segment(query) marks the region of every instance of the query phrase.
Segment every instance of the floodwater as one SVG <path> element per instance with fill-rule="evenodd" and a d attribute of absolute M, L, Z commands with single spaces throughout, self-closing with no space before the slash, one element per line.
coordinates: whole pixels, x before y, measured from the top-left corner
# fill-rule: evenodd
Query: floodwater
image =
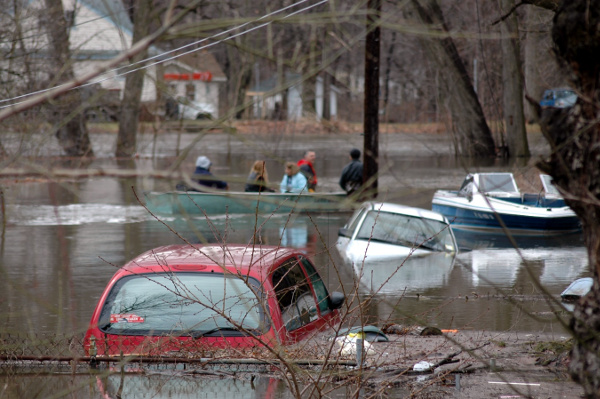
<path fill-rule="evenodd" d="M 265 158 L 271 182 L 281 180 L 283 161 L 300 159 L 305 150 L 312 149 L 317 153 L 316 167 L 321 191 L 336 190 L 340 171 L 348 160 L 348 151 L 354 147 L 362 147 L 362 135 L 296 136 L 231 137 L 220 133 L 204 135 L 189 133 L 140 137 L 138 157 L 132 161 L 118 161 L 111 157 L 115 135 L 93 135 L 94 148 L 98 158 L 84 165 L 73 165 L 73 161 L 58 158 L 59 151 L 54 140 L 42 140 L 18 150 L 29 158 L 17 161 L 12 167 L 103 169 L 108 175 L 86 179 L 24 179 L 0 183 L 4 207 L 0 245 L 1 333 L 62 334 L 83 333 L 99 296 L 117 268 L 135 255 L 157 246 L 185 242 L 213 242 L 248 243 L 255 237 L 264 244 L 293 246 L 306 249 L 331 290 L 343 290 L 351 300 L 369 298 L 364 321 L 382 326 L 389 323 L 408 325 L 421 324 L 442 328 L 505 331 L 540 331 L 567 334 L 557 318 L 567 318 L 569 314 L 547 299 L 554 298 L 574 279 L 590 275 L 581 236 L 521 240 L 517 252 L 504 237 L 458 236 L 463 250 L 454 258 L 439 256 L 397 267 L 400 262 L 366 265 L 359 271 L 344 263 L 334 247 L 338 230 L 347 220 L 349 213 L 275 215 L 269 218 L 256 218 L 252 215 L 223 215 L 219 217 L 186 219 L 170 216 L 150 215 L 138 201 L 144 191 L 172 189 L 177 181 L 153 178 L 151 172 L 169 170 L 180 158 L 182 170 L 192 172 L 197 155 L 208 155 L 212 160 L 214 173 L 232 182 L 233 189 L 241 189 L 253 160 Z M 496 160 L 482 165 L 466 165 L 455 160 L 448 140 L 441 136 L 423 137 L 406 134 L 387 134 L 380 137 L 380 200 L 431 209 L 431 197 L 437 188 L 456 189 L 468 171 L 509 171 L 518 173 L 532 168 L 526 164 L 506 164 Z M 110 177 L 116 170 L 137 172 L 135 177 Z M 544 144 L 531 143 L 534 153 L 543 154 Z M 188 152 L 185 147 L 197 138 L 197 142 Z M 24 145 L 15 139 L 13 147 Z M 356 272 L 362 275 L 359 283 L 355 277 Z M 11 149 L 9 140 L 2 145 Z"/>

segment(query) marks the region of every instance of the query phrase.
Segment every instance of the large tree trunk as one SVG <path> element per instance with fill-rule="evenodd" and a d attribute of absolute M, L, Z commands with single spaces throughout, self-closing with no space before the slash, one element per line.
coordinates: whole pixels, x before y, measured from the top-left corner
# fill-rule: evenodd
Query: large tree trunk
<path fill-rule="evenodd" d="M 422 37 L 421 41 L 430 58 L 436 65 L 442 76 L 442 86 L 448 101 L 459 154 L 463 156 L 474 157 L 490 157 L 495 156 L 495 146 L 481 106 L 463 62 L 453 41 L 444 20 L 442 12 L 436 0 L 412 0 L 413 5 L 417 12 L 419 17 L 433 35 L 429 37 Z"/>
<path fill-rule="evenodd" d="M 526 11 L 527 24 L 525 45 L 524 52 L 525 74 L 525 92 L 531 97 L 537 99 L 541 98 L 544 90 L 540 67 L 546 63 L 542 62 L 550 56 L 550 51 L 540 51 L 540 49 L 548 49 L 546 38 L 548 34 L 547 32 L 551 13 L 538 7 L 528 7 Z M 526 120 L 530 123 L 534 123 L 537 118 L 537 113 L 535 108 L 535 104 L 526 101 L 524 107 Z"/>
<path fill-rule="evenodd" d="M 600 101 L 600 0 L 564 0 L 555 16 L 552 35 L 559 60 L 568 70 L 573 86 L 580 96 L 574 108 L 545 110 L 541 116 L 542 130 L 553 150 L 549 158 L 539 163 L 540 168 L 552 175 L 555 182 L 564 192 L 567 203 L 581 219 L 585 243 L 588 250 L 589 263 L 594 275 L 594 285 L 590 293 L 577 303 L 571 323 L 575 339 L 570 365 L 571 375 L 583 386 L 586 398 L 600 398 L 600 287 L 598 283 L 600 264 L 600 162 L 600 121 L 598 117 L 598 105 Z"/>
<path fill-rule="evenodd" d="M 49 119 L 56 130 L 56 137 L 67 156 L 93 156 L 93 153 L 86 124 L 81 92 L 76 90 L 63 95 L 55 100 L 51 108 Z M 71 80 L 74 76 L 70 54 L 68 30 L 68 25 L 61 0 L 45 0 L 47 11 L 45 24 L 50 40 L 50 49 L 51 69 L 50 73 L 51 81 L 57 83 Z"/>
<path fill-rule="evenodd" d="M 367 5 L 368 14 L 367 17 L 367 32 L 365 44 L 365 73 L 364 100 L 364 119 L 363 123 L 364 129 L 363 152 L 364 165 L 363 176 L 363 189 L 369 190 L 365 194 L 365 198 L 376 198 L 378 189 L 378 167 L 379 157 L 378 153 L 379 143 L 379 88 L 380 66 L 380 28 L 376 25 L 380 17 L 382 9 L 382 4 L 381 0 L 368 0 Z"/>
<path fill-rule="evenodd" d="M 384 113 L 386 121 L 389 121 L 389 106 L 390 80 L 392 60 L 393 55 L 396 42 L 396 31 L 391 31 L 391 39 L 386 54 L 386 67 L 384 75 L 383 84 L 384 85 L 383 92 L 383 97 L 382 106 Z"/>
<path fill-rule="evenodd" d="M 302 110 L 303 116 L 308 115 L 316 115 L 316 86 L 317 64 L 316 58 L 318 49 L 318 42 L 319 42 L 317 30 L 318 29 L 315 25 L 311 24 L 310 31 L 308 60 L 304 70 L 301 70 L 302 74 L 306 76 L 302 83 Z"/>
<path fill-rule="evenodd" d="M 118 157 L 132 157 L 136 152 L 136 140 L 139 121 L 141 98 L 143 88 L 145 69 L 139 69 L 126 75 L 126 79 L 121 104 L 119 122 L 119 128 L 115 155 Z M 135 4 L 134 23 L 134 28 L 132 40 L 132 45 L 145 37 L 149 34 L 150 20 L 152 5 L 152 0 L 137 0 Z M 142 51 L 134 56 L 131 60 L 135 68 L 140 68 L 138 62 L 146 58 L 147 51 Z"/>
<path fill-rule="evenodd" d="M 523 105 L 523 80 L 520 53 L 518 22 L 514 12 L 505 19 L 501 25 L 502 40 L 501 44 L 503 56 L 503 67 L 502 71 L 503 91 L 503 106 L 504 124 L 506 133 L 509 157 L 530 157 L 525 126 L 525 121 Z M 502 0 L 501 5 L 503 10 L 508 10 L 514 6 L 514 0 Z"/>

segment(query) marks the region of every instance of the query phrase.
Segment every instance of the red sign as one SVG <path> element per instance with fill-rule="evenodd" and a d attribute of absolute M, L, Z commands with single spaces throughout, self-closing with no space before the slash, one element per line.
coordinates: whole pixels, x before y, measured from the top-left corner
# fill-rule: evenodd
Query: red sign
<path fill-rule="evenodd" d="M 164 74 L 164 80 L 198 80 L 208 82 L 212 80 L 212 74 L 207 71 L 205 72 L 198 72 L 190 74 L 184 73 L 170 73 Z"/>
<path fill-rule="evenodd" d="M 124 323 L 122 322 L 129 323 L 144 323 L 144 318 L 140 316 L 138 316 L 134 314 L 111 314 L 110 319 L 110 323 Z"/>

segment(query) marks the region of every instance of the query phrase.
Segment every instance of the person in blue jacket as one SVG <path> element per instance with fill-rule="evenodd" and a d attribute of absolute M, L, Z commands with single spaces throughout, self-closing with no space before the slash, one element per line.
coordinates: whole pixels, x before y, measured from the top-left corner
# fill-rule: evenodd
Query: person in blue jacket
<path fill-rule="evenodd" d="M 300 168 L 293 162 L 287 162 L 285 166 L 285 170 L 284 175 L 280 184 L 280 191 L 283 193 L 294 193 L 307 192 L 307 184 L 308 182 L 305 176 L 300 172 Z"/>
<path fill-rule="evenodd" d="M 209 187 L 213 188 L 222 189 L 228 190 L 229 187 L 227 182 L 218 179 L 214 177 L 210 170 L 212 164 L 209 158 L 205 156 L 199 156 L 196 161 L 196 168 L 194 173 L 195 175 L 194 177 L 198 184 Z"/>

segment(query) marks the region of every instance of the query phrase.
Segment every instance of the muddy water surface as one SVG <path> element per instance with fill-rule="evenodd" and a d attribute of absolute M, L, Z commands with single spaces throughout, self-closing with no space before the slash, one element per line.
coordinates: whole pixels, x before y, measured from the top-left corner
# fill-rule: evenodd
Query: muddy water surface
<path fill-rule="evenodd" d="M 3 294 L 0 303 L 0 332 L 57 333 L 83 333 L 100 294 L 116 269 L 130 258 L 153 247 L 182 241 L 248 243 L 259 229 L 260 242 L 275 245 L 282 244 L 306 249 L 332 290 L 344 290 L 350 299 L 369 299 L 365 318 L 371 323 L 427 324 L 444 328 L 555 332 L 557 336 L 566 334 L 558 319 L 569 314 L 547 301 L 547 294 L 554 299 L 573 279 L 590 275 L 580 236 L 545 239 L 534 238 L 522 242 L 519 252 L 501 237 L 468 236 L 459 238 L 466 249 L 453 258 L 433 257 L 425 262 L 408 262 L 398 270 L 399 262 L 364 265 L 361 271 L 343 263 L 334 246 L 338 230 L 347 220 L 349 213 L 302 215 L 280 215 L 259 219 L 251 215 L 227 215 L 207 218 L 152 217 L 137 200 L 144 190 L 169 190 L 177 182 L 146 176 L 156 170 L 163 171 L 173 167 L 192 172 L 197 155 L 208 155 L 213 162 L 213 172 L 230 181 L 233 189 L 240 189 L 254 160 L 265 158 L 272 183 L 282 178 L 282 163 L 286 160 L 298 160 L 307 148 L 317 151 L 316 167 L 321 191 L 338 190 L 337 181 L 352 147 L 362 147 L 362 135 L 345 136 L 233 138 L 217 134 L 203 136 L 187 154 L 184 150 L 197 134 L 142 136 L 138 159 L 121 163 L 110 157 L 114 140 L 113 135 L 96 135 L 93 140 L 99 158 L 78 168 L 137 171 L 141 176 L 133 178 L 100 177 L 54 181 L 30 180 L 3 182 L 1 186 L 5 210 L 2 219 L 0 249 L 0 284 Z M 510 165 L 495 161 L 480 165 L 466 165 L 451 157 L 451 146 L 444 138 L 397 134 L 382 136 L 379 188 L 383 191 L 378 199 L 430 209 L 433 192 L 439 188 L 456 189 L 468 171 L 509 171 L 520 173 L 532 169 L 526 165 Z M 41 166 L 74 167 L 55 157 L 59 153 L 56 146 L 48 143 L 30 150 L 36 157 L 31 162 Z M 534 147 L 534 152 L 543 153 L 543 146 Z M 363 277 L 357 282 L 356 273 Z"/>

